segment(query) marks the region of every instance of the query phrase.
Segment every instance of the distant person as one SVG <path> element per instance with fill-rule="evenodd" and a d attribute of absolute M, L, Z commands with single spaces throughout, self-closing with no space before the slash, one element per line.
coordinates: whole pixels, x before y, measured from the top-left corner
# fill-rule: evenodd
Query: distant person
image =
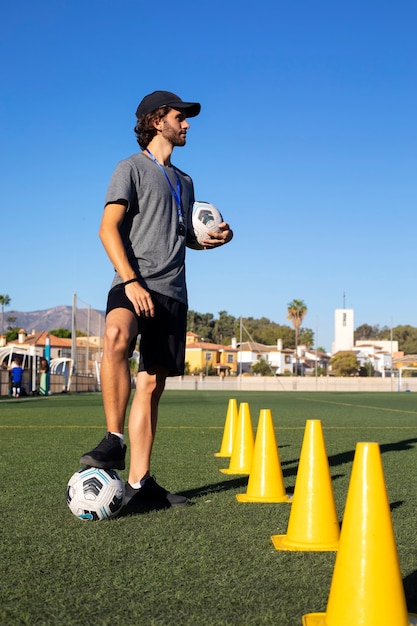
<path fill-rule="evenodd" d="M 200 103 L 182 101 L 177 95 L 164 91 L 156 91 L 144 97 L 137 109 L 136 139 L 142 150 L 119 163 L 109 183 L 99 234 L 107 254 L 116 271 L 108 298 L 101 375 L 102 394 L 108 432 L 98 446 L 81 457 L 80 464 L 102 468 L 124 469 L 126 449 L 124 438 L 125 415 L 131 391 L 128 359 L 140 334 L 140 358 L 136 389 L 129 418 L 130 464 L 124 504 L 158 503 L 167 506 L 187 504 L 187 498 L 171 493 L 156 483 L 150 472 L 151 453 L 157 426 L 159 402 L 168 376 L 178 376 L 184 373 L 185 342 L 187 311 L 187 294 L 185 276 L 185 246 L 201 249 L 195 238 L 191 221 L 194 193 L 192 179 L 170 162 L 173 149 L 185 145 L 187 132 L 191 128 L 187 120 L 200 114 Z M 222 222 L 219 233 L 213 233 L 202 245 L 206 248 L 213 248 L 229 242 L 233 235 L 228 224 Z"/>
<path fill-rule="evenodd" d="M 19 398 L 21 394 L 21 391 L 23 375 L 22 361 L 20 357 L 16 356 L 13 361 L 9 367 L 11 387 L 12 397 Z"/>
<path fill-rule="evenodd" d="M 42 395 L 48 395 L 48 382 L 49 364 L 46 358 L 42 357 L 40 360 L 39 365 L 40 380 L 39 393 Z"/>

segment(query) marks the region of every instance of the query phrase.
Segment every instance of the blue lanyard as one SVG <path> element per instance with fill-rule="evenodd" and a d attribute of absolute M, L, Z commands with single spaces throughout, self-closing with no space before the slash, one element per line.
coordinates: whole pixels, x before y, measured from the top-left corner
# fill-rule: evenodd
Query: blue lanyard
<path fill-rule="evenodd" d="M 155 157 L 147 147 L 146 151 L 161 170 L 163 173 L 168 183 L 176 203 L 177 208 L 177 212 L 179 224 L 179 233 L 184 235 L 184 223 L 182 207 L 181 200 L 181 190 L 180 181 L 176 170 L 174 166 L 172 166 L 175 174 L 176 180 L 176 190 L 173 186 L 171 181 L 166 172 L 164 168 Z"/>

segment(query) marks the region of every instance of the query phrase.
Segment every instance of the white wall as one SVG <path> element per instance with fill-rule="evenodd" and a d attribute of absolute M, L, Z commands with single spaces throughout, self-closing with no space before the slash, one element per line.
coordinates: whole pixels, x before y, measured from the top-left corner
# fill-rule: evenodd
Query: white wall
<path fill-rule="evenodd" d="M 334 324 L 335 339 L 332 345 L 332 355 L 340 351 L 352 350 L 354 343 L 354 313 L 353 309 L 335 309 Z"/>

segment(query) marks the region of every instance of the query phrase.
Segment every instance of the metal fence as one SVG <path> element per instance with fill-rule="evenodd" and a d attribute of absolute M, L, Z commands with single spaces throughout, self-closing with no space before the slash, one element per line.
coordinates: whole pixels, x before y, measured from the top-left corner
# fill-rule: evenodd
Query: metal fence
<path fill-rule="evenodd" d="M 51 394 L 65 393 L 68 392 L 72 393 L 85 392 L 95 392 L 100 390 L 97 382 L 97 378 L 93 375 L 85 375 L 79 374 L 71 376 L 71 386 L 67 390 L 67 381 L 63 376 L 59 375 L 51 374 L 49 388 Z M 29 370 L 25 370 L 23 374 L 22 391 L 21 396 L 38 395 L 39 385 L 32 389 L 32 375 Z M 9 372 L 6 370 L 0 370 L 0 397 L 11 395 L 11 388 L 9 378 Z"/>

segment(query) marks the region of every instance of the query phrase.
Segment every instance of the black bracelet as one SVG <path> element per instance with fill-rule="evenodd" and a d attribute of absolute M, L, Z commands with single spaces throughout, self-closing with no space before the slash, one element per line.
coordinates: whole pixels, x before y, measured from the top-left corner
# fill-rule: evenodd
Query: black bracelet
<path fill-rule="evenodd" d="M 139 280 L 136 276 L 135 278 L 130 279 L 127 281 L 123 283 L 122 282 L 123 287 L 124 287 L 129 284 L 135 282 L 139 282 Z"/>

